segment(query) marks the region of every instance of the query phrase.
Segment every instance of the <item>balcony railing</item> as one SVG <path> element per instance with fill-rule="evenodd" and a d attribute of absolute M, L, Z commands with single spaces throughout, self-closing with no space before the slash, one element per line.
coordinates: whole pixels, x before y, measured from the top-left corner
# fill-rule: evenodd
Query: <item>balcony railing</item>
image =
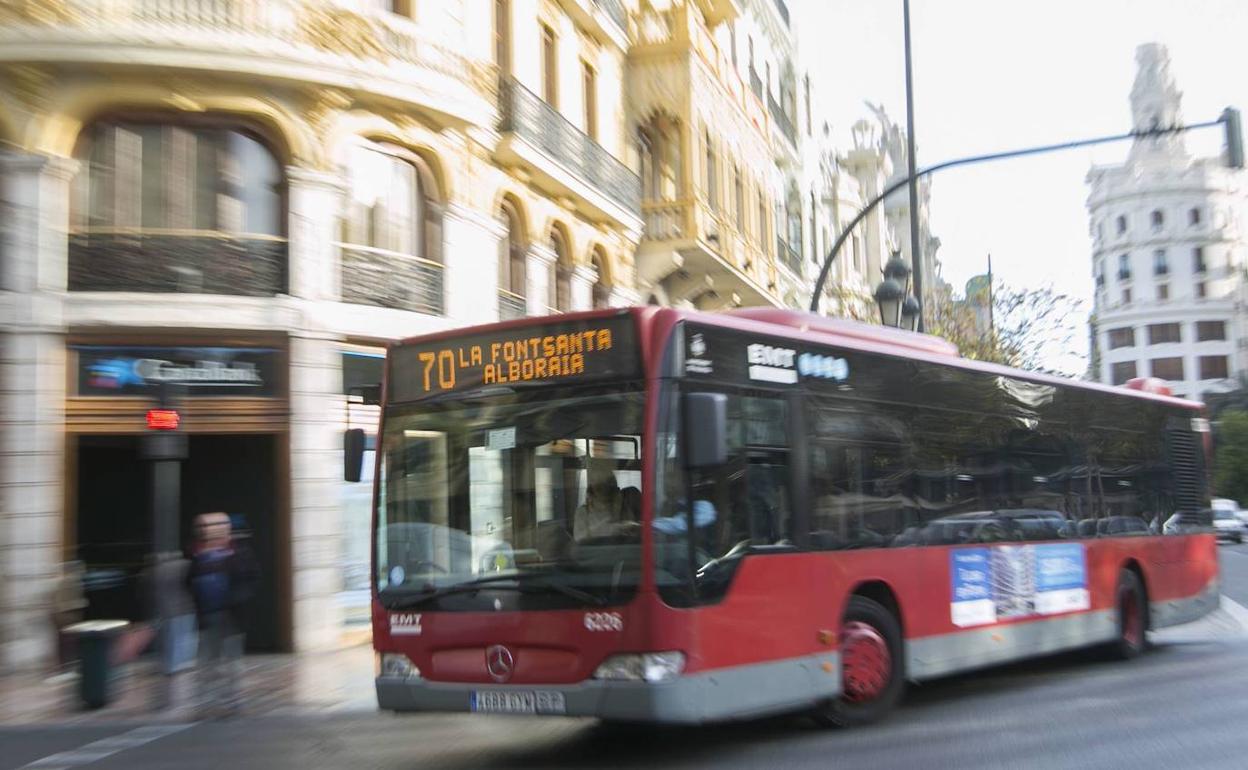
<path fill-rule="evenodd" d="M 627 33 L 628 29 L 628 18 L 627 11 L 621 0 L 594 0 L 595 4 L 599 7 L 603 9 L 612 20 L 622 31 Z"/>
<path fill-rule="evenodd" d="M 629 211 L 636 212 L 640 210 L 641 186 L 639 177 L 544 101 L 515 80 L 507 77 L 500 84 L 501 131 L 513 133 L 541 150 L 558 163 Z"/>
<path fill-rule="evenodd" d="M 254 235 L 142 232 L 86 231 L 71 233 L 69 240 L 68 288 L 72 291 L 145 292 L 156 293 L 195 293 L 263 297 L 286 292 L 288 249 L 286 239 Z"/>
<path fill-rule="evenodd" d="M 767 99 L 769 111 L 773 121 L 777 127 L 789 141 L 792 145 L 796 146 L 796 133 L 792 121 L 772 95 L 768 92 Z"/>
<path fill-rule="evenodd" d="M 687 237 L 687 221 L 690 209 L 689 201 L 646 201 L 642 207 L 644 227 L 644 238 L 651 241 L 680 240 Z"/>
<path fill-rule="evenodd" d="M 444 315 L 444 267 L 439 263 L 417 257 L 367 247 L 342 245 L 342 298 L 344 302 L 436 315 Z"/>
<path fill-rule="evenodd" d="M 88 50 L 92 61 L 113 56 L 129 64 L 138 45 L 148 57 L 172 56 L 177 66 L 217 68 L 221 57 L 244 57 L 262 72 L 272 72 L 272 59 L 350 70 L 365 76 L 378 73 L 377 62 L 386 64 L 385 76 L 401 80 L 419 69 L 469 83 L 492 94 L 495 85 L 486 65 L 473 62 L 452 47 L 430 36 L 420 25 L 397 14 L 359 7 L 349 8 L 334 0 L 56 0 L 0 0 L 0 60 L 7 47 L 18 53 L 33 45 Z"/>
<path fill-rule="evenodd" d="M 519 319 L 527 316 L 527 301 L 524 297 L 503 289 L 498 289 L 498 305 L 499 319 L 503 321 Z"/>

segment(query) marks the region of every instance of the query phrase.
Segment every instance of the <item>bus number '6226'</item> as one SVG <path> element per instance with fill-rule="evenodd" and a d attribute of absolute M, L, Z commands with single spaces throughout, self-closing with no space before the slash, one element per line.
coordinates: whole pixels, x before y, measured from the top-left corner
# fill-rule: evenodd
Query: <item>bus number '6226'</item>
<path fill-rule="evenodd" d="M 611 632 L 623 631 L 623 619 L 621 614 L 617 612 L 591 612 L 584 615 L 584 625 L 586 629 L 590 631 Z"/>

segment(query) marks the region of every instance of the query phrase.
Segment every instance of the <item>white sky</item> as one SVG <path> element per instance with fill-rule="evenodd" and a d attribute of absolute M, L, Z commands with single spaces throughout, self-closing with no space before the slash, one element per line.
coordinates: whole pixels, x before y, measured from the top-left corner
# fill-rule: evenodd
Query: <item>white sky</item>
<path fill-rule="evenodd" d="M 1135 73 L 1134 50 L 1139 43 L 1154 41 L 1168 45 L 1186 123 L 1215 119 L 1227 104 L 1248 110 L 1248 77 L 1243 76 L 1243 38 L 1248 26 L 1248 2 L 1241 0 L 1053 0 L 911 0 L 917 158 L 920 166 L 967 155 L 1130 131 L 1129 93 Z M 1091 164 L 1121 162 L 1129 145 L 1125 143 L 949 170 L 932 177 L 931 230 L 943 242 L 939 255 L 945 280 L 961 291 L 966 279 L 985 270 L 987 253 L 992 253 L 994 272 L 1011 286 L 1049 285 L 1083 299 L 1090 310 L 1092 287 L 1084 178 Z M 850 147 L 849 127 L 859 118 L 870 117 L 863 100 L 881 103 L 904 129 L 905 109 L 902 0 L 789 0 L 805 61 L 839 148 Z M 1188 134 L 1188 149 L 1199 155 L 1217 154 L 1222 140 L 1217 128 Z M 1075 342 L 1086 355 L 1086 333 Z"/>

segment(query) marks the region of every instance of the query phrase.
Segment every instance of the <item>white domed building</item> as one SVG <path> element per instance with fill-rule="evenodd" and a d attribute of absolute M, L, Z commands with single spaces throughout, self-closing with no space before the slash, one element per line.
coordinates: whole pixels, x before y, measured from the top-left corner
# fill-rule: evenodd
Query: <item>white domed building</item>
<path fill-rule="evenodd" d="M 1122 384 L 1135 377 L 1155 377 L 1167 381 L 1175 395 L 1201 400 L 1205 394 L 1231 389 L 1237 373 L 1237 300 L 1244 285 L 1244 252 L 1238 221 L 1243 202 L 1242 173 L 1228 168 L 1221 157 L 1195 158 L 1188 153 L 1181 133 L 1161 137 L 1137 139 L 1123 165 L 1093 167 L 1086 178 L 1091 188 L 1087 202 L 1093 246 L 1091 271 L 1095 282 L 1093 334 L 1093 378 L 1105 383 Z M 1131 93 L 1133 127 L 1138 131 L 1181 125 L 1180 93 L 1170 73 L 1168 52 L 1162 44 L 1148 43 L 1137 48 L 1137 74 Z"/>

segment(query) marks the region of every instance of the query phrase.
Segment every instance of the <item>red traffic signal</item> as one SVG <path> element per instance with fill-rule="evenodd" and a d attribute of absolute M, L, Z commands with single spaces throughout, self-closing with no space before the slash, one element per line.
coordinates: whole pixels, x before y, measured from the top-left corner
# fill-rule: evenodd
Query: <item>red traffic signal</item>
<path fill-rule="evenodd" d="M 175 409 L 149 409 L 146 414 L 146 427 L 153 430 L 175 430 L 179 427 L 180 421 L 180 415 Z"/>

